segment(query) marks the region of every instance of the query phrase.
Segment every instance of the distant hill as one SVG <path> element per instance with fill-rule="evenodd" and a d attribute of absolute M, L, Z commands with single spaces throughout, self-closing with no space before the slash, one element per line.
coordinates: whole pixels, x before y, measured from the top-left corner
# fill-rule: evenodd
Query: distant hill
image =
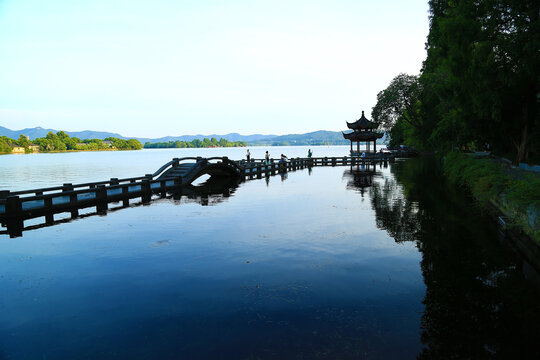
<path fill-rule="evenodd" d="M 298 145 L 348 145 L 349 141 L 343 138 L 341 132 L 327 131 L 322 130 L 303 134 L 275 135 L 264 135 L 260 134 L 244 135 L 236 133 L 231 133 L 223 135 L 211 134 L 213 135 L 192 135 L 170 136 L 152 139 L 153 138 L 135 138 L 143 144 L 147 142 L 154 143 L 158 142 L 183 141 L 191 141 L 195 139 L 211 138 L 213 137 L 217 139 L 224 138 L 230 142 L 245 141 L 251 146 Z M 56 133 L 61 130 L 47 129 L 40 127 L 29 128 L 18 130 L 13 130 L 0 126 L 0 136 L 5 136 L 16 139 L 22 134 L 30 137 L 31 140 L 38 138 L 45 137 L 49 131 Z M 113 137 L 123 139 L 131 139 L 115 133 L 86 130 L 77 132 L 65 131 L 70 137 L 77 137 L 81 139 L 104 139 L 108 137 Z M 377 143 L 385 143 L 386 139 L 386 134 L 383 138 L 378 140 Z"/>
<path fill-rule="evenodd" d="M 275 135 L 265 135 L 259 134 L 247 135 L 243 135 L 236 133 L 231 133 L 224 135 L 219 135 L 215 134 L 207 135 L 192 135 L 170 136 L 152 139 L 153 138 L 135 138 L 142 143 L 151 142 L 151 143 L 175 141 L 179 140 L 184 141 L 191 141 L 195 139 L 201 139 L 206 138 L 210 139 L 214 137 L 218 140 L 224 138 L 231 142 L 240 141 L 255 141 L 263 138 L 268 139 L 277 136 Z M 6 136 L 10 138 L 16 139 L 22 134 L 30 137 L 31 140 L 44 137 L 50 132 L 56 133 L 62 130 L 46 129 L 41 127 L 27 128 L 19 130 L 13 130 L 0 126 L 0 136 Z M 70 137 L 77 137 L 81 139 L 100 139 L 102 140 L 108 137 L 113 137 L 123 139 L 130 139 L 128 138 L 116 133 L 85 130 L 77 132 L 65 131 Z"/>
<path fill-rule="evenodd" d="M 337 132 L 320 130 L 318 131 L 302 134 L 292 134 L 280 136 L 276 136 L 271 138 L 265 138 L 253 141 L 249 141 L 248 145 L 254 146 L 261 145 L 271 146 L 280 145 L 346 145 L 350 144 L 349 140 L 344 139 L 341 132 Z M 383 136 L 383 138 L 378 140 L 377 143 L 384 143 L 386 136 Z"/>
<path fill-rule="evenodd" d="M 27 128 L 19 130 L 11 130 L 7 128 L 0 126 L 0 136 L 6 136 L 13 139 L 16 139 L 22 134 L 29 137 L 31 140 L 44 137 L 51 131 L 55 133 L 62 130 L 46 129 L 41 127 Z M 104 139 L 108 137 L 114 137 L 122 139 L 129 139 L 116 133 L 94 131 L 88 130 L 76 132 L 64 131 L 71 137 L 77 137 L 81 139 Z"/>
<path fill-rule="evenodd" d="M 159 138 L 154 139 L 148 138 L 136 138 L 143 144 L 147 142 L 154 143 L 159 142 L 182 141 L 191 141 L 195 139 L 201 139 L 206 138 L 210 139 L 213 137 L 217 139 L 223 138 L 231 142 L 242 141 L 248 142 L 255 141 L 262 139 L 267 139 L 272 138 L 278 135 L 263 135 L 259 134 L 247 135 L 243 135 L 236 133 L 228 133 L 230 134 L 220 135 L 215 134 L 207 135 L 192 135 L 170 136 Z"/>

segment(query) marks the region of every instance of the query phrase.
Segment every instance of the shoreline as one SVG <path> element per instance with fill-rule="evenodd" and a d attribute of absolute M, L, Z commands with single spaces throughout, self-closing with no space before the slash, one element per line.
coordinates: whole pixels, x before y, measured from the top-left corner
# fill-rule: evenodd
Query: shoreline
<path fill-rule="evenodd" d="M 511 167 L 494 157 L 475 158 L 463 153 L 449 153 L 443 159 L 443 172 L 448 180 L 466 188 L 481 208 L 495 224 L 502 236 L 499 240 L 509 246 L 530 269 L 525 269 L 540 290 L 540 209 L 537 198 L 540 192 L 540 187 L 533 186 L 533 190 L 526 188 L 523 184 L 536 177 L 527 171 Z"/>
<path fill-rule="evenodd" d="M 121 151 L 134 151 L 143 150 L 141 149 L 100 149 L 98 150 L 59 150 L 47 151 L 43 151 L 24 153 L 0 153 L 0 155 L 29 155 L 40 154 L 61 153 L 66 153 L 87 152 L 100 152 Z"/>

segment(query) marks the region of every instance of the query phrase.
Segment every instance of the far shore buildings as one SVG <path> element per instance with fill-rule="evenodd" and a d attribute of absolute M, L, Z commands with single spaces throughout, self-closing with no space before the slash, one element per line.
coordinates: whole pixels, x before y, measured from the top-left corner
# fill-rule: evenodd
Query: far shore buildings
<path fill-rule="evenodd" d="M 17 145 L 15 144 L 9 143 L 8 145 L 12 148 L 11 153 L 16 154 L 24 154 L 25 152 L 25 148 L 22 146 Z M 28 147 L 31 151 L 35 153 L 39 152 L 40 148 L 39 145 L 31 144 L 29 144 Z"/>
<path fill-rule="evenodd" d="M 17 145 L 13 144 L 7 144 L 12 148 L 11 152 L 15 154 L 20 153 L 24 154 L 25 152 L 25 148 L 22 146 Z"/>
<path fill-rule="evenodd" d="M 376 153 L 376 140 L 383 137 L 384 133 L 373 131 L 378 126 L 373 122 L 368 120 L 365 116 L 363 110 L 362 112 L 361 118 L 352 123 L 347 122 L 347 127 L 353 131 L 349 133 L 342 132 L 344 138 L 350 141 L 351 146 L 350 150 L 351 156 L 361 156 L 362 152 L 369 153 Z M 366 149 L 361 151 L 360 146 L 361 141 L 366 143 Z M 356 142 L 356 150 L 353 149 L 353 142 Z"/>
<path fill-rule="evenodd" d="M 34 153 L 39 152 L 40 148 L 40 146 L 39 145 L 31 144 L 29 145 L 29 149 L 33 151 Z"/>

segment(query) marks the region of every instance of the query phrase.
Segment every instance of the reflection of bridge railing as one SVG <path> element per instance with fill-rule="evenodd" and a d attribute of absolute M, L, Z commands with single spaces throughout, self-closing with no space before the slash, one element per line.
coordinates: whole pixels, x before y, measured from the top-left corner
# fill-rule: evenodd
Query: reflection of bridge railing
<path fill-rule="evenodd" d="M 182 203 L 187 202 L 194 203 L 198 203 L 204 206 L 214 205 L 222 202 L 233 194 L 239 183 L 238 179 L 227 179 L 214 181 L 210 180 L 199 186 L 188 185 L 176 187 L 165 194 L 161 192 L 159 198 L 169 198 L 178 204 L 182 198 Z M 7 219 L 7 230 L 0 232 L 0 234 L 8 234 L 12 237 L 22 236 L 22 232 L 56 225 L 72 221 L 76 218 L 84 218 L 97 215 L 105 215 L 110 211 L 116 211 L 129 206 L 148 205 L 153 198 L 153 196 L 143 198 L 139 203 L 130 204 L 126 199 L 115 201 L 112 197 L 110 203 L 121 203 L 121 206 L 107 207 L 103 209 L 84 213 L 79 215 L 78 208 L 76 213 L 71 212 L 71 218 L 54 219 L 54 212 L 45 216 L 45 222 L 26 226 L 20 219 Z M 19 220 L 14 222 L 13 220 Z"/>
<path fill-rule="evenodd" d="M 126 178 L 122 179 L 114 178 L 104 181 L 76 184 L 67 183 L 60 186 L 20 191 L 0 191 L 0 222 L 5 226 L 15 229 L 23 229 L 24 220 L 40 217 L 45 217 L 46 223 L 54 222 L 54 214 L 65 212 L 70 212 L 72 218 L 78 217 L 80 209 L 95 207 L 98 214 L 107 211 L 109 203 L 122 202 L 124 206 L 128 206 L 130 199 L 140 198 L 143 203 L 149 202 L 153 194 L 159 194 L 163 196 L 176 189 L 187 186 L 204 174 L 208 174 L 213 178 L 224 178 L 251 179 L 314 166 L 336 166 L 366 164 L 389 160 L 384 158 L 330 157 L 308 158 L 292 158 L 285 161 L 276 162 L 272 159 L 267 163 L 261 159 L 234 161 L 224 157 L 203 158 L 199 157 L 186 157 L 184 158 L 175 158 L 161 167 L 154 173 L 139 177 Z M 10 234 L 17 234 L 17 231 L 11 231 Z"/>

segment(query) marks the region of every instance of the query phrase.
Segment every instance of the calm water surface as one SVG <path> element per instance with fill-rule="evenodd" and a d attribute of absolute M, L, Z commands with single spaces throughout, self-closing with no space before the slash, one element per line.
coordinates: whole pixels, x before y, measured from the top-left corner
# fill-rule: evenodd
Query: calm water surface
<path fill-rule="evenodd" d="M 498 243 L 495 228 L 459 190 L 446 185 L 429 160 L 414 159 L 375 169 L 317 167 L 250 181 L 220 191 L 227 195 L 179 196 L 153 200 L 149 206 L 137 205 L 24 233 L 21 238 L 0 237 L 0 359 L 356 359 L 537 358 L 540 317 L 539 296 L 522 274 L 520 262 Z M 149 151 L 104 153 L 51 154 L 49 167 L 41 160 L 44 174 L 55 174 L 50 164 L 67 163 L 64 178 L 57 174 L 54 183 L 79 182 L 75 170 L 82 163 L 93 170 L 91 180 L 144 174 L 153 171 L 176 155 L 175 150 Z M 344 155 L 347 147 L 330 147 L 325 155 Z M 246 149 L 231 149 L 230 158 L 241 158 Z M 288 156 L 303 156 L 307 149 L 289 149 Z M 266 149 L 252 148 L 255 157 L 261 157 Z M 5 157 L 0 157 L 0 164 L 6 170 Z M 23 188 L 35 183 L 32 178 Z M 10 182 L 1 174 L 3 184 Z"/>
<path fill-rule="evenodd" d="M 0 155 L 0 190 L 21 190 L 62 185 L 64 183 L 81 183 L 107 180 L 113 177 L 118 178 L 138 177 L 154 172 L 174 157 L 193 157 L 200 156 L 204 157 L 227 156 L 231 159 L 236 160 L 245 159 L 246 153 L 246 148 L 197 148 L 193 149 L 145 149 L 138 151 L 116 151 L 24 154 Z M 314 147 L 300 146 L 280 146 L 278 147 L 253 147 L 249 148 L 253 158 L 263 159 L 267 149 L 273 159 L 279 159 L 282 153 L 290 157 L 306 157 L 308 149 L 312 149 L 314 157 L 331 156 L 343 156 L 348 154 L 349 146 L 318 146 Z"/>

